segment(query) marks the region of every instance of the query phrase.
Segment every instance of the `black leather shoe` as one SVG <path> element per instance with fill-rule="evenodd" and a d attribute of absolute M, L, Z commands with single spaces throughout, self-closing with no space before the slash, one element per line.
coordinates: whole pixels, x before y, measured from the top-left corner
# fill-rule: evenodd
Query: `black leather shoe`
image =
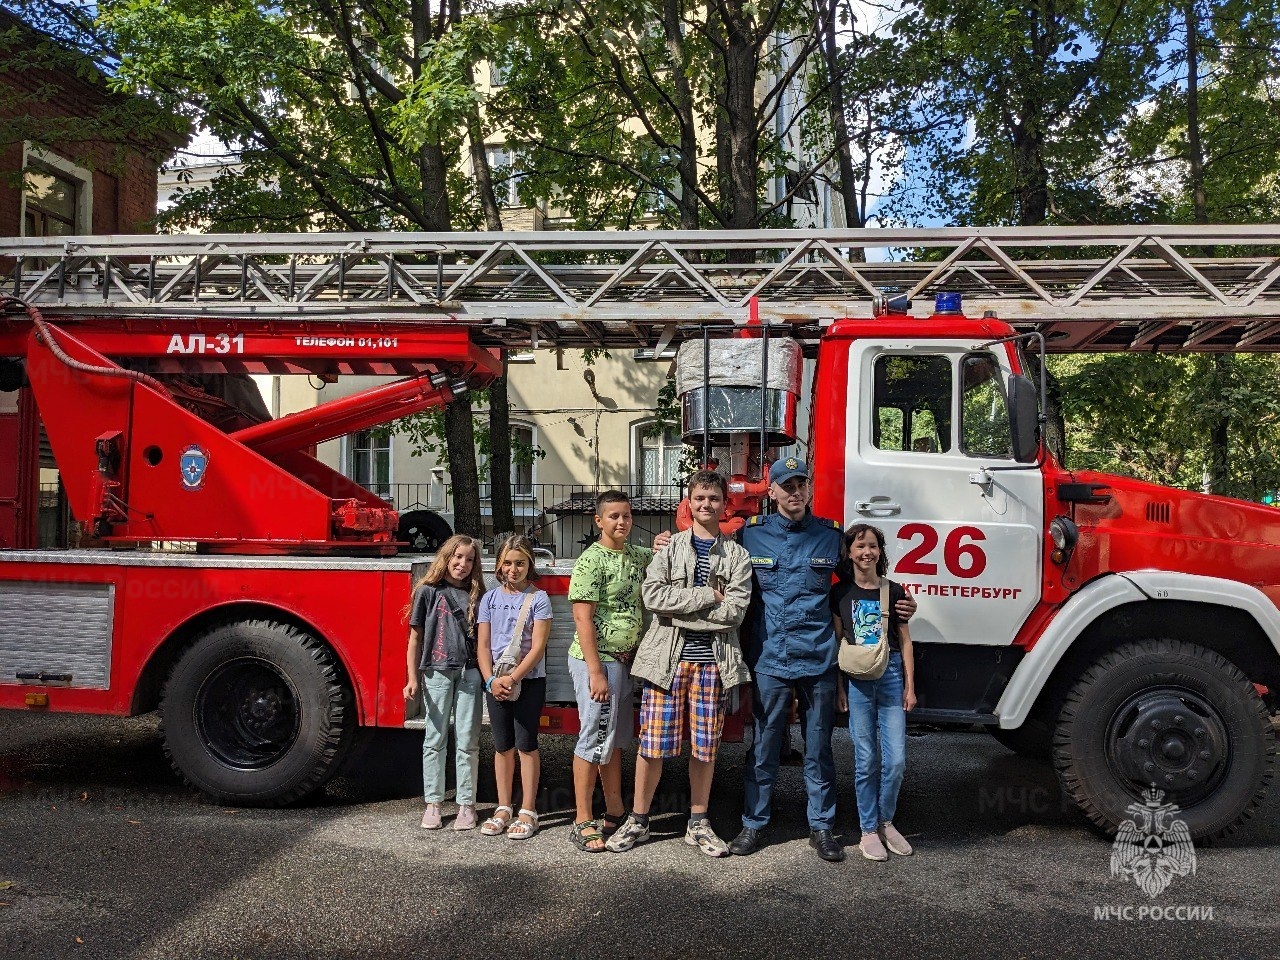
<path fill-rule="evenodd" d="M 761 831 L 745 826 L 738 835 L 729 845 L 729 851 L 736 856 L 748 856 L 757 850 L 761 844 Z"/>
<path fill-rule="evenodd" d="M 847 858 L 842 846 L 829 829 L 811 831 L 809 845 L 814 848 L 822 859 L 828 862 L 842 862 Z"/>

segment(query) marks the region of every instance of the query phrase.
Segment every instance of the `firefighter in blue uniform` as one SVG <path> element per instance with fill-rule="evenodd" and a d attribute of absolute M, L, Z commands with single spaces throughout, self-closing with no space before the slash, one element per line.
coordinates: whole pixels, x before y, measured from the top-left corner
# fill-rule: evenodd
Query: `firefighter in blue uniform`
<path fill-rule="evenodd" d="M 760 847 L 761 833 L 770 820 L 772 795 L 782 747 L 788 743 L 790 706 L 793 693 L 797 701 L 805 744 L 803 771 L 807 790 L 810 843 L 822 859 L 837 863 L 846 857 L 832 830 L 837 805 L 831 742 L 837 698 L 837 641 L 828 604 L 833 575 L 841 558 L 842 536 L 840 522 L 814 516 L 808 508 L 813 495 L 807 465 L 793 457 L 774 462 L 769 472 L 769 495 L 778 511 L 766 517 L 752 517 L 740 535 L 752 561 L 755 591 L 745 650 L 755 681 L 753 712 L 755 735 L 746 761 L 743 829 L 730 846 L 731 853 L 746 856 Z M 899 604 L 899 614 L 909 618 L 916 606 L 913 599 Z"/>

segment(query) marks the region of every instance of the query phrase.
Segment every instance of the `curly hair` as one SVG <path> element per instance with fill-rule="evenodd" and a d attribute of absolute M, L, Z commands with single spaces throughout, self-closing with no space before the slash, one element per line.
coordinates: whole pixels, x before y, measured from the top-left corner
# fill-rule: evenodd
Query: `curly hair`
<path fill-rule="evenodd" d="M 849 556 L 852 544 L 861 536 L 866 533 L 873 534 L 879 547 L 880 553 L 876 567 L 876 573 L 880 576 L 887 576 L 889 563 L 887 553 L 885 535 L 881 529 L 873 525 L 859 522 L 852 525 L 843 532 L 842 555 L 837 574 L 843 579 L 852 578 L 852 563 Z"/>

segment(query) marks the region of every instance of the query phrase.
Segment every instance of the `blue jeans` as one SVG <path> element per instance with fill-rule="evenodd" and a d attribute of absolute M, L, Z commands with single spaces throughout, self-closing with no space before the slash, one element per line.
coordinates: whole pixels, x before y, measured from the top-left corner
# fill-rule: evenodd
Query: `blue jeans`
<path fill-rule="evenodd" d="M 789 709 L 793 690 L 798 701 L 801 726 L 805 741 L 804 776 L 808 796 L 807 815 L 811 830 L 830 830 L 835 819 L 836 803 L 834 760 L 831 745 L 837 694 L 837 672 L 834 668 L 824 675 L 788 680 L 756 672 L 753 706 L 754 736 L 748 755 L 744 779 L 744 827 L 761 830 L 770 821 L 772 795 L 779 765 L 781 747 L 787 743 Z"/>
<path fill-rule="evenodd" d="M 854 747 L 855 789 L 860 827 L 863 834 L 875 832 L 881 824 L 891 822 L 896 812 L 899 792 L 905 773 L 906 717 L 903 705 L 904 671 L 901 653 L 892 651 L 884 674 L 878 680 L 868 681 L 846 678 L 849 709 L 849 728 Z"/>
<path fill-rule="evenodd" d="M 454 726 L 456 746 L 456 800 L 458 804 L 474 804 L 479 760 L 479 742 L 481 729 L 483 684 L 477 667 L 463 669 L 423 671 L 421 684 L 425 716 L 423 751 L 423 782 L 425 803 L 441 803 L 444 798 L 448 733 L 450 726 Z"/>

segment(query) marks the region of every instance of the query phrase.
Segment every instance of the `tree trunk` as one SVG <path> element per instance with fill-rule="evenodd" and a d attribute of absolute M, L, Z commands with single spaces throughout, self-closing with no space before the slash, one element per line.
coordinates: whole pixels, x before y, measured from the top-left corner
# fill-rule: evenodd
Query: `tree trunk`
<path fill-rule="evenodd" d="M 860 185 L 856 176 L 852 154 L 852 138 L 848 121 L 844 79 L 840 68 L 837 8 L 840 0 L 817 0 L 815 8 L 821 42 L 821 50 L 830 90 L 827 101 L 829 120 L 835 140 L 837 162 L 840 182 L 839 190 L 843 203 L 846 224 L 848 228 L 860 229 L 866 227 L 864 209 L 860 204 Z"/>
<path fill-rule="evenodd" d="M 673 66 L 674 100 L 680 135 L 679 156 L 677 162 L 680 188 L 677 204 L 680 229 L 693 230 L 700 228 L 698 198 L 696 193 L 698 148 L 697 129 L 694 113 L 693 99 L 688 73 L 688 58 L 683 36 L 680 0 L 662 0 L 662 23 L 667 52 Z"/>
<path fill-rule="evenodd" d="M 729 204 L 728 225 L 731 229 L 754 230 L 759 227 L 757 180 L 759 165 L 755 90 L 758 62 L 758 45 L 740 0 L 722 0 L 719 6 L 725 31 L 725 108 L 728 143 Z M 720 142 L 718 149 L 725 150 L 726 144 Z"/>
<path fill-rule="evenodd" d="M 1204 160 L 1199 119 L 1198 84 L 1198 21 L 1194 0 L 1184 0 L 1182 10 L 1185 28 L 1187 71 L 1187 131 L 1189 174 L 1189 185 L 1191 189 L 1194 222 L 1202 224 L 1208 224 L 1207 199 L 1204 180 Z"/>
<path fill-rule="evenodd" d="M 1183 0 L 1181 11 L 1184 20 L 1187 70 L 1186 102 L 1189 181 L 1194 222 L 1206 225 L 1209 221 L 1204 173 L 1204 158 L 1199 117 L 1198 74 L 1199 64 L 1198 21 L 1194 0 Z M 1224 405 L 1219 405 L 1208 421 L 1206 463 L 1203 490 L 1207 493 L 1223 493 L 1228 479 L 1229 469 L 1231 424 Z M 1232 375 L 1231 357 L 1219 354 L 1208 358 L 1211 382 L 1215 385 L 1212 395 L 1221 398 L 1224 394 Z M 1202 251 L 1210 257 L 1214 252 L 1211 246 Z"/>
<path fill-rule="evenodd" d="M 506 371 L 506 352 L 503 352 L 503 375 L 492 383 L 488 390 L 489 460 L 490 502 L 494 535 L 514 532 L 514 515 L 511 494 L 511 456 Z M 501 231 L 503 227 L 501 212 L 493 189 L 492 174 L 485 148 L 479 104 L 473 103 L 467 122 L 467 134 L 475 184 L 487 231 Z M 467 78 L 472 79 L 472 70 L 468 65 Z"/>
<path fill-rule="evenodd" d="M 495 536 L 515 532 L 515 525 L 511 485 L 511 451 L 506 356 L 503 352 L 503 375 L 491 384 L 488 391 L 489 411 L 489 473 L 493 530 Z"/>
<path fill-rule="evenodd" d="M 482 534 L 473 412 L 469 394 L 463 394 L 445 407 L 445 436 L 453 498 L 455 531 L 477 537 Z"/>

